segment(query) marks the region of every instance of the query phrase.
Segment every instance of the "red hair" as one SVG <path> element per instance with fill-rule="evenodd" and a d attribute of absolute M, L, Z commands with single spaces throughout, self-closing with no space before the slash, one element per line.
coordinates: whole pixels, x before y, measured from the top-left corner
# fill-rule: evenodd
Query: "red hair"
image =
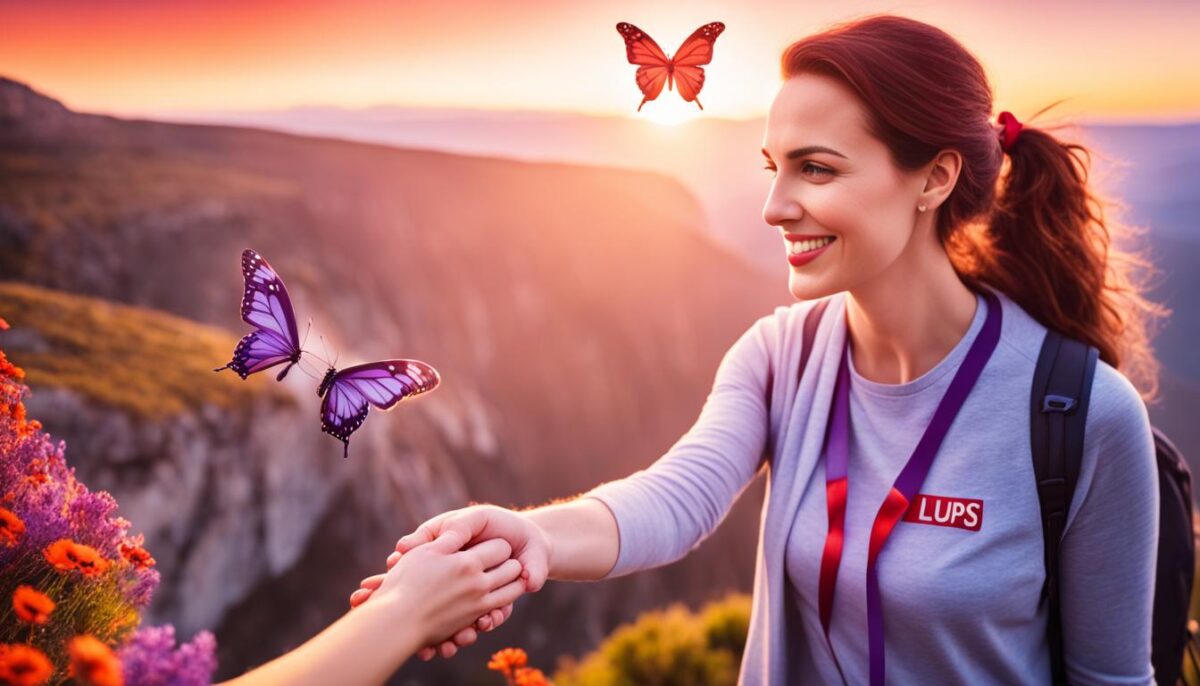
<path fill-rule="evenodd" d="M 1170 310 L 1145 298 L 1146 278 L 1157 274 L 1147 257 L 1113 246 L 1143 232 L 1105 217 L 1106 201 L 1087 185 L 1091 154 L 1083 145 L 1058 140 L 1047 128 L 1025 125 L 1010 151 L 1007 166 L 992 112 L 993 94 L 983 67 L 957 40 L 938 28 L 912 19 L 887 14 L 871 15 L 834 26 L 789 45 L 781 56 L 783 79 L 810 72 L 836 78 L 854 91 L 866 109 L 868 131 L 886 145 L 896 166 L 910 171 L 923 167 L 945 149 L 955 149 L 963 158 L 955 188 L 937 210 L 936 233 L 961 279 L 977 291 L 983 282 L 1005 293 L 1048 328 L 1098 347 L 1101 358 L 1126 375 L 1149 404 L 1157 398 L 1159 365 L 1150 346 L 1154 320 L 1169 315 Z"/>

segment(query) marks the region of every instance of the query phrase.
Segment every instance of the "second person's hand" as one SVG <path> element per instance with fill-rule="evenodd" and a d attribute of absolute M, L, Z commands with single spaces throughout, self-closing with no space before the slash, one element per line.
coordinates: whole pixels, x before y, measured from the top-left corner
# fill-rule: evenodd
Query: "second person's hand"
<path fill-rule="evenodd" d="M 461 532 L 473 543 L 499 538 L 508 542 L 512 549 L 513 556 L 521 563 L 527 592 L 537 591 L 543 586 L 549 573 L 552 550 L 550 538 L 535 522 L 519 513 L 492 505 L 477 505 L 441 514 L 420 525 L 416 531 L 401 538 L 396 545 L 396 551 L 386 560 L 389 569 L 407 552 L 447 531 Z M 439 652 L 445 657 L 453 656 L 457 648 L 475 642 L 475 630 L 489 631 L 500 625 L 512 614 L 511 602 L 480 617 L 473 625 L 465 627 L 439 646 L 429 646 L 417 653 L 422 660 L 430 659 Z M 375 575 L 364 580 L 350 598 L 351 605 L 356 606 L 367 601 L 384 575 Z"/>

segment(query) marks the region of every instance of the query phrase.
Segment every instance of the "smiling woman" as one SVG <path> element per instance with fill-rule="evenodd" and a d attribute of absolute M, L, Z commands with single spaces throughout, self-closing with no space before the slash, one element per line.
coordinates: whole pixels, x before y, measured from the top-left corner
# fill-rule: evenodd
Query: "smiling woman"
<path fill-rule="evenodd" d="M 1145 299 L 1130 270 L 1140 262 L 1109 244 L 1124 228 L 1107 220 L 1088 184 L 1082 148 L 1002 114 L 994 124 L 991 90 L 981 64 L 953 37 L 933 25 L 881 14 L 839 25 L 791 44 L 782 56 L 783 81 L 770 110 L 762 150 L 775 176 L 762 213 L 781 234 L 794 304 L 759 317 L 725 354 L 696 424 L 650 467 L 592 489 L 576 500 L 518 512 L 484 504 L 438 515 L 398 542 L 400 556 L 448 529 L 507 540 L 528 570 L 531 592 L 547 580 L 609 579 L 678 561 L 711 534 L 752 480 L 765 468 L 768 493 L 761 522 L 751 620 L 738 684 L 1053 683 L 1152 684 L 1151 640 L 1159 498 L 1155 448 L 1144 400 L 1126 370 L 1153 395 L 1158 370 L 1147 337 L 1149 320 L 1166 312 Z M 1080 467 L 1059 542 L 1062 651 L 1052 652 L 1040 499 L 1031 468 L 1030 392 L 1041 346 L 1053 331 L 1098 348 Z"/>

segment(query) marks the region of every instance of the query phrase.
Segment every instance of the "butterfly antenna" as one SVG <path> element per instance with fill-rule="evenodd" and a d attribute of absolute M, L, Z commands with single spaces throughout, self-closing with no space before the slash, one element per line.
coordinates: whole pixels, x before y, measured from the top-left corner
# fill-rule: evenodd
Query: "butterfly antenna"
<path fill-rule="evenodd" d="M 303 352 L 321 362 L 327 366 L 333 366 L 326 357 L 321 356 L 312 351 L 304 350 Z M 328 355 L 328 350 L 325 345 L 323 335 L 321 335 L 320 338 L 321 339 L 323 348 L 325 349 L 326 355 Z"/>
<path fill-rule="evenodd" d="M 301 351 L 313 359 L 321 362 L 327 366 L 331 366 L 328 360 L 319 355 L 312 351 L 306 350 Z"/>
<path fill-rule="evenodd" d="M 322 345 L 327 357 L 329 356 L 328 348 L 326 344 L 322 334 L 321 339 Z M 337 359 L 335 355 L 334 361 L 330 363 L 327 359 L 323 361 L 330 367 L 336 367 Z"/>
<path fill-rule="evenodd" d="M 312 322 L 311 317 L 308 320 L 306 331 L 305 335 L 300 347 L 303 348 L 303 346 L 306 342 L 311 329 L 311 324 Z"/>

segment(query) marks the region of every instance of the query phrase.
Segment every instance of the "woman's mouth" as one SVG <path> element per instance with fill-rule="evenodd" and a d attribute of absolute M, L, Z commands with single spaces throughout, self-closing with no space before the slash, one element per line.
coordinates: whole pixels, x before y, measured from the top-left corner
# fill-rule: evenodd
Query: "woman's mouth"
<path fill-rule="evenodd" d="M 824 238 L 793 241 L 789 241 L 788 261 L 792 266 L 797 267 L 805 265 L 823 253 L 836 239 L 835 237 L 822 237 Z"/>

